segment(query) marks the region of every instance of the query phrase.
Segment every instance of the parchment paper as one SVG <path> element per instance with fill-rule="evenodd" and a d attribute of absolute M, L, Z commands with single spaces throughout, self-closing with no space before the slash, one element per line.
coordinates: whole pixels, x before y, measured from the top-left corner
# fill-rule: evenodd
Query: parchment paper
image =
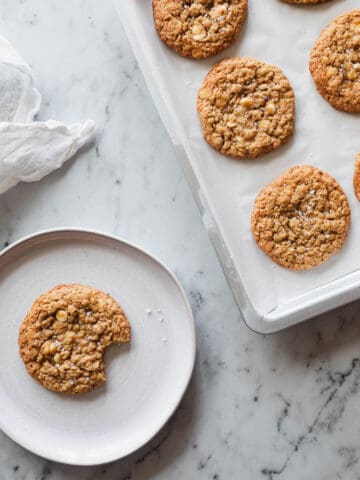
<path fill-rule="evenodd" d="M 201 61 L 195 61 L 178 56 L 161 43 L 154 29 L 150 0 L 117 0 L 122 3 L 121 10 L 127 14 L 123 22 L 130 22 L 139 46 L 145 54 L 147 65 L 142 65 L 153 77 L 156 88 L 152 93 L 157 104 L 165 104 L 168 111 L 167 126 L 174 143 L 184 145 L 203 195 L 207 200 L 247 294 L 259 314 L 264 315 L 281 305 L 303 296 L 320 286 L 329 285 L 329 289 L 337 291 L 336 280 L 360 269 L 360 204 L 355 198 L 352 186 L 353 168 L 355 153 L 360 150 L 360 116 L 335 110 L 317 93 L 308 70 L 308 63 L 310 51 L 322 28 L 340 13 L 360 7 L 357 0 L 334 0 L 319 6 L 296 6 L 283 3 L 279 0 L 249 0 L 249 12 L 248 19 L 235 45 L 215 57 Z M 296 131 L 292 140 L 284 147 L 257 160 L 243 161 L 229 159 L 213 150 L 202 138 L 196 107 L 197 91 L 211 66 L 222 59 L 231 56 L 251 56 L 281 67 L 295 89 L 297 110 Z M 352 224 L 349 237 L 342 251 L 314 270 L 303 272 L 292 272 L 276 265 L 257 247 L 250 230 L 250 217 L 255 197 L 262 187 L 291 166 L 301 164 L 310 164 L 323 169 L 335 177 L 346 191 L 352 211 Z"/>

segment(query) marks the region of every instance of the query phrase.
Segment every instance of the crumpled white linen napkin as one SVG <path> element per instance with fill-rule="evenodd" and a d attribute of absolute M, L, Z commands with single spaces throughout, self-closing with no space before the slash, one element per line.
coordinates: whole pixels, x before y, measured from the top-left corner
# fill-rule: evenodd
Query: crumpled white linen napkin
<path fill-rule="evenodd" d="M 60 168 L 64 162 L 74 155 L 92 136 L 95 125 L 92 120 L 88 120 L 81 124 L 77 123 L 68 126 L 53 120 L 45 122 L 35 122 L 24 124 L 4 122 L 0 123 L 0 194 L 15 186 L 19 181 L 30 182 L 38 181 L 54 170 Z"/>
<path fill-rule="evenodd" d="M 33 77 L 29 66 L 5 38 L 0 36 L 0 194 L 5 192 L 21 181 L 30 182 L 38 181 L 54 170 L 59 168 L 83 146 L 92 136 L 96 125 L 92 120 L 68 125 L 52 120 L 45 122 L 36 122 L 32 121 L 41 104 L 41 97 L 34 85 Z"/>
<path fill-rule="evenodd" d="M 26 123 L 31 122 L 38 111 L 41 103 L 41 95 L 35 87 L 33 77 L 29 66 L 12 46 L 5 38 L 0 36 L 0 122 L 21 122 Z"/>

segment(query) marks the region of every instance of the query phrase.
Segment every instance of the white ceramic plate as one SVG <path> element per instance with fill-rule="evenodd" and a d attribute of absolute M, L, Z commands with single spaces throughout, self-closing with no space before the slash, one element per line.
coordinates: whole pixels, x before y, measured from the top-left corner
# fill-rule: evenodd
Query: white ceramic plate
<path fill-rule="evenodd" d="M 173 413 L 181 400 L 192 373 L 195 355 L 195 333 L 191 310 L 183 290 L 172 274 L 153 257 L 136 247 L 116 238 L 93 232 L 74 230 L 46 231 L 24 239 L 1 252 L 0 260 L 0 428 L 15 441 L 34 453 L 59 462 L 82 465 L 95 465 L 124 457 L 143 445 L 157 433 Z M 35 298 L 57 284 L 74 282 L 92 285 L 109 293 L 123 306 L 132 326 L 131 346 L 112 346 L 105 357 L 107 380 L 105 386 L 84 395 L 70 397 L 48 391 L 29 376 L 18 353 L 17 339 L 19 326 Z"/>

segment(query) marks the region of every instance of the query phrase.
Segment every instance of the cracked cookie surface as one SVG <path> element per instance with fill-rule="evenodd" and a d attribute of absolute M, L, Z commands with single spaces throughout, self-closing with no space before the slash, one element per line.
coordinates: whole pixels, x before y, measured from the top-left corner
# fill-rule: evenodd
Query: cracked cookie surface
<path fill-rule="evenodd" d="M 333 106 L 338 109 L 350 112 L 360 112 L 360 9 L 342 14 L 329 24 L 321 33 L 311 52 L 309 68 L 318 92 Z"/>
<path fill-rule="evenodd" d="M 174 50 L 180 55 L 197 59 L 209 57 L 228 47 L 236 38 L 247 15 L 247 0 L 153 0 L 153 14 L 156 28 L 162 41 L 169 47 Z"/>
<path fill-rule="evenodd" d="M 354 190 L 356 196 L 359 201 L 360 201 L 360 154 L 359 152 L 356 156 L 355 165 L 353 182 Z"/>
<path fill-rule="evenodd" d="M 126 343 L 130 341 L 130 325 L 123 310 L 111 296 L 99 290 L 89 286 L 77 284 L 57 286 L 37 298 L 25 318 L 20 328 L 18 340 L 21 356 L 29 373 L 45 387 L 51 390 L 71 394 L 84 393 L 100 385 L 106 381 L 103 360 L 104 351 L 111 343 Z"/>
<path fill-rule="evenodd" d="M 255 201 L 251 221 L 251 227 L 256 241 L 260 248 L 274 261 L 284 267 L 294 270 L 302 270 L 316 267 L 342 248 L 347 236 L 350 222 L 350 210 L 347 198 L 343 190 L 332 176 L 312 166 L 294 166 L 272 182 L 261 191 Z"/>
<path fill-rule="evenodd" d="M 253 58 L 230 58 L 222 61 L 214 66 L 207 75 L 198 93 L 197 106 L 200 118 L 203 135 L 209 144 L 222 153 L 237 158 L 254 158 L 261 154 L 275 150 L 285 143 L 293 133 L 295 116 L 295 99 L 293 90 L 287 78 L 278 67 L 266 64 Z"/>

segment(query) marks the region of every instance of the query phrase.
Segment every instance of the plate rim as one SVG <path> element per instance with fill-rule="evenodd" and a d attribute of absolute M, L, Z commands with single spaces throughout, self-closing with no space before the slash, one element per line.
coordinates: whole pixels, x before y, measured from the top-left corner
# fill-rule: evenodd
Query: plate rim
<path fill-rule="evenodd" d="M 64 464 L 76 466 L 96 466 L 123 459 L 143 447 L 151 441 L 169 421 L 178 408 L 188 388 L 190 382 L 193 375 L 196 357 L 196 332 L 193 312 L 189 301 L 185 291 L 181 284 L 173 272 L 160 260 L 152 253 L 136 244 L 128 241 L 121 237 L 112 234 L 106 233 L 100 230 L 74 227 L 62 227 L 58 228 L 43 229 L 20 238 L 0 251 L 0 260 L 14 249 L 36 238 L 40 238 L 50 234 L 70 234 L 91 235 L 124 245 L 133 249 L 147 256 L 162 268 L 171 278 L 180 294 L 186 309 L 189 322 L 191 341 L 191 356 L 190 369 L 186 376 L 187 379 L 182 388 L 182 393 L 170 408 L 170 412 L 162 423 L 157 427 L 142 441 L 137 445 L 115 455 L 113 454 L 99 458 L 95 458 L 90 462 L 81 458 L 76 461 L 70 460 L 60 454 L 51 454 L 40 448 L 33 447 L 29 442 L 25 442 L 12 433 L 8 427 L 4 426 L 3 418 L 0 414 L 0 430 L 6 434 L 10 439 L 28 451 L 45 459 Z"/>

